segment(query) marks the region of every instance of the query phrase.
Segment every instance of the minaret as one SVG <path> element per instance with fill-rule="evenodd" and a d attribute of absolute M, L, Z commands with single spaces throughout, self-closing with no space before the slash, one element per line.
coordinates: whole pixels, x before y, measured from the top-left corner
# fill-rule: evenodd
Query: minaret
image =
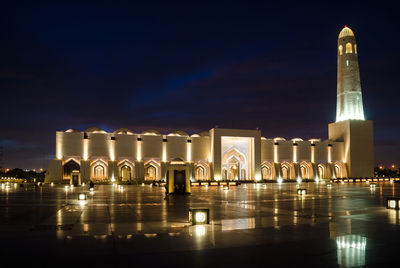
<path fill-rule="evenodd" d="M 357 120 L 364 120 L 364 114 L 361 89 L 356 40 L 353 31 L 349 28 L 346 25 L 341 31 L 338 38 L 338 43 L 337 52 L 338 58 L 337 65 L 337 109 L 336 122 L 352 119 Z"/>
<path fill-rule="evenodd" d="M 361 90 L 356 40 L 352 30 L 345 26 L 339 34 L 337 52 L 338 50 L 338 66 L 337 89 L 337 113 L 336 122 L 329 124 L 329 139 L 334 142 L 332 150 L 337 153 L 336 160 L 327 164 L 335 177 L 363 178 L 367 177 L 372 178 L 374 174 L 374 155 L 373 122 L 370 120 L 365 120 L 364 115 Z M 337 174 L 336 169 L 336 165 L 345 165 L 346 168 Z"/>

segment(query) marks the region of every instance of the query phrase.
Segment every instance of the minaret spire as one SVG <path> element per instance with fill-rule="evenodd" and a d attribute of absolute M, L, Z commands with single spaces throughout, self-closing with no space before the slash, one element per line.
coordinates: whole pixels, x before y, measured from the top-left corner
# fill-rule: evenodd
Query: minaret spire
<path fill-rule="evenodd" d="M 359 69 L 358 60 L 356 40 L 353 31 L 346 26 L 340 32 L 338 40 L 337 83 L 337 109 L 336 122 L 352 119 L 357 120 L 365 120 L 364 115 Z"/>

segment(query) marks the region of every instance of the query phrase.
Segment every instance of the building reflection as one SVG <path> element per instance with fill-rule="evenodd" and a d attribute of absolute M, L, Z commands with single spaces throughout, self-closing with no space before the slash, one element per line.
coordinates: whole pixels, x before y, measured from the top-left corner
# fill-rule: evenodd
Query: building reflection
<path fill-rule="evenodd" d="M 365 255 L 367 240 L 368 238 L 357 235 L 351 234 L 353 235 L 345 235 L 336 237 L 337 251 L 337 257 L 338 265 L 344 267 L 354 267 L 365 266 Z"/>

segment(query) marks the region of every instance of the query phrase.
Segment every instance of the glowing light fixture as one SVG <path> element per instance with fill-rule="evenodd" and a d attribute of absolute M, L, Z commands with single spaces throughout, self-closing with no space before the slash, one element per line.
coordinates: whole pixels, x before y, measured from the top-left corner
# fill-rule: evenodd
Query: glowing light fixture
<path fill-rule="evenodd" d="M 189 223 L 193 225 L 204 224 L 209 224 L 209 209 L 207 208 L 190 208 L 189 211 Z"/>
<path fill-rule="evenodd" d="M 78 200 L 86 200 L 87 199 L 87 195 L 84 193 L 80 193 L 78 196 Z"/>
<path fill-rule="evenodd" d="M 50 182 L 52 183 L 49 185 L 54 186 L 54 182 Z"/>
<path fill-rule="evenodd" d="M 376 187 L 376 183 L 371 183 L 370 186 L 371 189 L 375 189 Z"/>
<path fill-rule="evenodd" d="M 298 188 L 300 189 L 297 189 L 297 194 L 300 195 L 306 195 L 307 194 L 307 190 L 302 188 Z"/>
<path fill-rule="evenodd" d="M 395 209 L 399 210 L 400 208 L 400 198 L 389 197 L 388 199 L 387 197 L 387 208 L 390 209 Z"/>
<path fill-rule="evenodd" d="M 283 180 L 280 176 L 277 180 L 277 181 L 280 185 L 283 181 Z"/>

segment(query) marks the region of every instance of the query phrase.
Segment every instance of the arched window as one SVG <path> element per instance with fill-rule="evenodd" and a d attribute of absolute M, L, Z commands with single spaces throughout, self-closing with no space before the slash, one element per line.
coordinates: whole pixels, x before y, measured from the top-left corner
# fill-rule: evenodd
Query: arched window
<path fill-rule="evenodd" d="M 342 55 L 343 53 L 343 46 L 341 45 L 340 44 L 338 48 L 339 50 L 339 54 Z"/>
<path fill-rule="evenodd" d="M 356 55 L 357 53 L 357 46 L 358 45 L 354 44 L 354 51 Z"/>
<path fill-rule="evenodd" d="M 307 168 L 305 166 L 301 166 L 301 177 L 304 179 L 308 179 L 308 177 Z"/>
<path fill-rule="evenodd" d="M 196 169 L 196 180 L 204 180 L 205 178 L 205 172 L 204 167 L 200 166 L 197 166 Z"/>
<path fill-rule="evenodd" d="M 319 178 L 324 179 L 325 177 L 325 167 L 321 164 L 319 165 L 318 166 L 318 170 Z"/>
<path fill-rule="evenodd" d="M 352 53 L 352 44 L 351 43 L 347 43 L 346 46 L 346 55 L 348 53 Z"/>
<path fill-rule="evenodd" d="M 131 180 L 131 167 L 127 166 L 129 165 L 125 165 L 121 167 L 121 177 L 122 181 L 127 181 Z"/>
<path fill-rule="evenodd" d="M 340 166 L 336 165 L 334 166 L 336 175 L 337 178 L 342 178 L 341 170 Z"/>
<path fill-rule="evenodd" d="M 289 174 L 288 168 L 285 166 L 283 166 L 282 169 L 282 175 L 283 179 L 288 179 L 289 175 L 288 172 Z"/>
<path fill-rule="evenodd" d="M 102 165 L 98 165 L 94 167 L 94 177 L 98 179 L 103 179 L 105 176 L 105 171 L 103 166 Z"/>
<path fill-rule="evenodd" d="M 263 167 L 262 168 L 262 179 L 270 179 L 271 177 L 271 170 L 269 166 L 265 166 Z"/>

